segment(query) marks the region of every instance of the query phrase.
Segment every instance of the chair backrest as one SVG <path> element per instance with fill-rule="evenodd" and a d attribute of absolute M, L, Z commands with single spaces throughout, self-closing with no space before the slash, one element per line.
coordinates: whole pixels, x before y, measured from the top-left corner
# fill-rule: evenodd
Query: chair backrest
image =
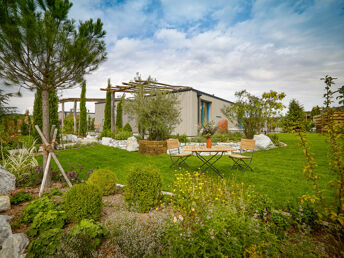
<path fill-rule="evenodd" d="M 179 144 L 179 143 L 178 139 L 168 139 L 167 142 L 167 148 L 170 149 L 175 149 L 180 147 Z"/>
<path fill-rule="evenodd" d="M 240 148 L 241 149 L 254 151 L 255 144 L 255 140 L 253 139 L 241 139 Z"/>

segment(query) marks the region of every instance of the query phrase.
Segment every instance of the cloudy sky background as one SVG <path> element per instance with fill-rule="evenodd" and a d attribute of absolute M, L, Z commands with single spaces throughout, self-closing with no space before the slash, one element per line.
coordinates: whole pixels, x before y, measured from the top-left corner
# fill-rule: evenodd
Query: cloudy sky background
<path fill-rule="evenodd" d="M 87 76 L 87 97 L 105 97 L 105 93 L 98 90 L 102 87 L 106 87 L 108 77 L 113 85 L 131 80 L 138 71 L 144 79 L 150 75 L 161 82 L 177 85 L 185 85 L 235 102 L 234 92 L 245 89 L 257 96 L 269 90 L 283 91 L 288 95 L 284 102 L 286 106 L 292 98 L 298 99 L 307 111 L 316 105 L 322 105 L 322 96 L 324 92 L 324 83 L 319 79 L 327 74 L 337 78 L 335 88 L 344 84 L 344 0 L 302 0 L 298 1 L 254 0 L 144 0 L 126 1 L 94 0 L 75 0 L 69 16 L 77 20 L 81 20 L 101 18 L 107 33 L 106 38 L 108 59 L 98 70 Z M 11 105 L 17 106 L 19 111 L 32 110 L 33 102 L 33 94 L 23 90 L 23 97 L 10 99 Z M 80 97 L 80 87 L 58 93 L 64 97 Z M 93 112 L 95 104 L 91 103 L 86 106 Z"/>

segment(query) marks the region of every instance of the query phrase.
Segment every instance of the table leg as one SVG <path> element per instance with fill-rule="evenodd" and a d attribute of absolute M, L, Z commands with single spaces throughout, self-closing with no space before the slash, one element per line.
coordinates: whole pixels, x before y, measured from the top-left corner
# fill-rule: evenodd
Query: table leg
<path fill-rule="evenodd" d="M 201 155 L 200 154 L 199 152 L 196 152 L 196 156 L 203 162 L 202 166 L 200 168 L 201 172 L 204 172 L 207 168 L 211 168 L 214 171 L 221 177 L 223 177 L 216 167 L 212 166 L 223 156 L 223 152 L 220 153 L 222 154 L 218 156 L 220 157 L 217 157 L 220 152 L 217 152 L 210 158 L 208 160 Z M 216 159 L 212 162 L 210 162 L 210 161 L 215 158 Z M 205 167 L 203 170 L 202 167 L 205 166 Z"/>

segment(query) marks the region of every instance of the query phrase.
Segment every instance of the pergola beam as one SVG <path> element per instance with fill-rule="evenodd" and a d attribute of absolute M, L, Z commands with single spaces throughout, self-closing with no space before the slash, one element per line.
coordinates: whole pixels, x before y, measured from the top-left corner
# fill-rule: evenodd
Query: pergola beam
<path fill-rule="evenodd" d="M 64 110 L 64 103 L 68 102 L 72 102 L 74 103 L 73 118 L 74 125 L 73 128 L 74 133 L 76 133 L 77 129 L 77 121 L 76 116 L 77 102 L 80 102 L 80 98 L 63 98 L 65 99 L 60 99 L 59 102 L 60 103 L 62 104 L 62 130 L 64 126 L 65 113 Z M 86 102 L 92 102 L 105 101 L 105 99 L 103 98 L 86 98 Z"/>

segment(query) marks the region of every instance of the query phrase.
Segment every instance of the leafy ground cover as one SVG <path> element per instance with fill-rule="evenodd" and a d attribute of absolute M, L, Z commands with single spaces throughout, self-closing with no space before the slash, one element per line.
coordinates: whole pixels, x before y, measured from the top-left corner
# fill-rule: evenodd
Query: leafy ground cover
<path fill-rule="evenodd" d="M 232 162 L 229 158 L 224 156 L 216 163 L 216 167 L 221 171 L 225 178 L 238 182 L 242 182 L 246 185 L 254 186 L 258 192 L 266 194 L 271 198 L 274 206 L 280 208 L 284 208 L 290 205 L 295 205 L 303 194 L 311 193 L 312 189 L 312 184 L 305 179 L 302 175 L 304 163 L 304 157 L 302 151 L 298 146 L 298 141 L 296 135 L 292 134 L 280 134 L 280 140 L 288 146 L 266 151 L 254 152 L 253 171 L 248 170 L 243 173 L 239 170 L 234 169 L 230 170 Z M 117 175 L 119 183 L 126 184 L 127 178 L 130 168 L 137 165 L 145 166 L 149 164 L 157 166 L 161 172 L 163 190 L 171 191 L 172 184 L 178 171 L 174 168 L 170 168 L 171 163 L 168 155 L 156 156 L 146 156 L 123 150 L 101 145 L 79 148 L 77 149 L 58 151 L 58 157 L 66 171 L 74 169 L 80 171 L 80 178 L 87 179 L 90 169 L 106 168 L 111 170 Z M 318 134 L 308 134 L 309 143 L 317 161 L 319 166 L 317 168 L 321 176 L 319 183 L 325 186 L 330 179 L 328 164 L 326 137 Z M 187 161 L 195 171 L 201 163 L 196 157 L 192 157 Z M 212 171 L 205 172 L 216 179 L 217 175 Z M 53 169 L 57 170 L 54 163 Z M 40 163 L 42 157 L 38 157 Z M 334 194 L 329 191 L 327 194 Z"/>

